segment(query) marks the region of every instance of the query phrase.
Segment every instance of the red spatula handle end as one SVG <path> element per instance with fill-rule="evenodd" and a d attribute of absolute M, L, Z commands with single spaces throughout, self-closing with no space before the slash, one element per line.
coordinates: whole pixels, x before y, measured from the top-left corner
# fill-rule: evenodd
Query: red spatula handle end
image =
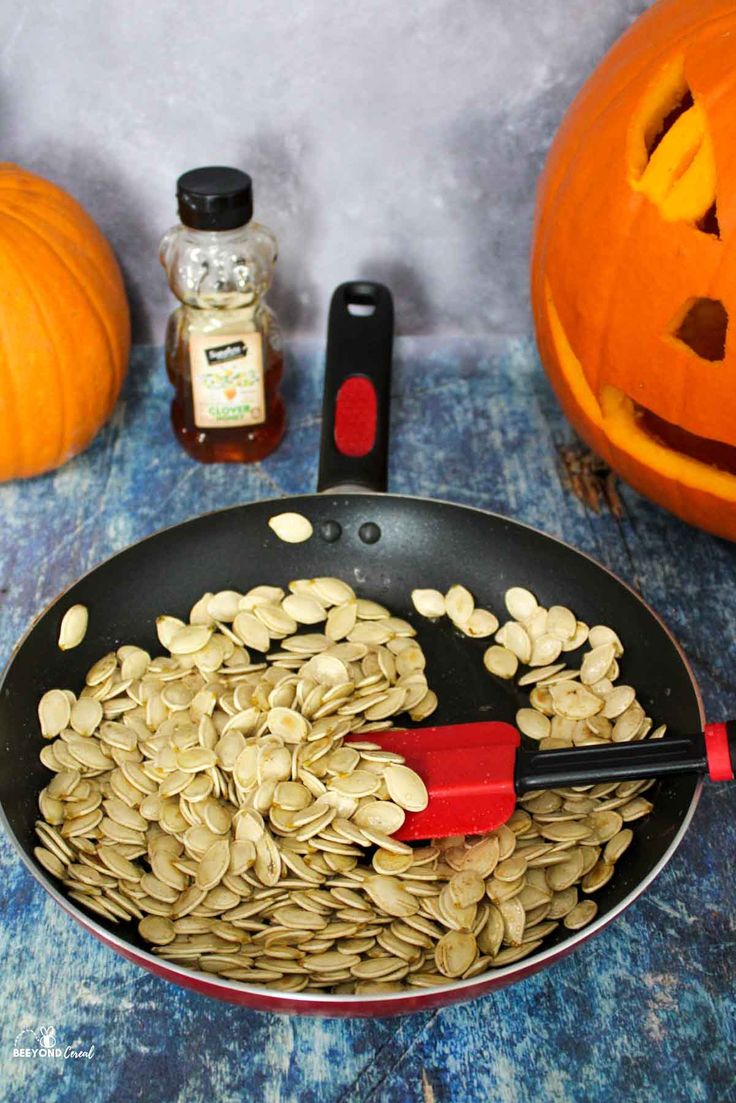
<path fill-rule="evenodd" d="M 704 732 L 708 772 L 711 780 L 715 782 L 733 780 L 736 772 L 736 720 L 725 723 L 714 723 L 706 725 Z"/>

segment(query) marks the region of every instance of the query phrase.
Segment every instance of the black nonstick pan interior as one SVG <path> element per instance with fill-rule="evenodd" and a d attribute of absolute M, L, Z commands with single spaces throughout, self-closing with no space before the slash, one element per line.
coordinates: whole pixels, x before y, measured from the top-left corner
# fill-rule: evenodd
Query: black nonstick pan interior
<path fill-rule="evenodd" d="M 9 825 L 36 876 L 40 873 L 32 856 L 38 792 L 50 778 L 37 756 L 41 745 L 36 709 L 42 691 L 60 685 L 79 691 L 86 671 L 99 656 L 125 643 L 137 643 L 158 654 L 153 622 L 161 612 L 186 617 L 193 602 L 205 591 L 232 588 L 243 591 L 259 583 L 284 584 L 295 578 L 329 574 L 345 579 L 363 595 L 384 603 L 417 626 L 428 661 L 428 677 L 440 700 L 433 724 L 487 718 L 511 721 L 527 695 L 513 685 L 491 677 L 481 664 L 486 641 L 471 640 L 457 632 L 445 618 L 435 624 L 416 615 L 409 596 L 415 586 L 444 589 L 461 581 L 475 595 L 476 603 L 504 618 L 503 593 L 511 584 L 529 586 L 543 604 L 565 603 L 589 624 L 606 623 L 617 629 L 627 648 L 621 662 L 621 680 L 636 685 L 639 699 L 657 723 L 666 722 L 673 733 L 697 732 L 703 724 L 697 690 L 681 652 L 658 618 L 629 588 L 593 561 L 550 537 L 500 517 L 467 507 L 389 495 L 322 495 L 267 501 L 214 513 L 164 531 L 117 555 L 77 583 L 43 615 L 20 646 L 9 667 L 0 694 L 0 731 L 6 767 L 0 780 L 0 798 Z M 598 895 L 601 916 L 612 909 L 658 866 L 690 813 L 698 779 L 683 775 L 658 785 L 653 814 L 636 824 L 635 841 L 610 884 Z M 56 642 L 63 612 L 76 601 L 87 605 L 90 615 L 88 634 L 79 648 L 61 653 Z M 295 546 L 281 542 L 268 526 L 268 518 L 286 509 L 304 513 L 314 524 L 313 538 Z M 116 932 L 144 949 L 132 923 Z M 365 543 L 366 525 L 378 540 Z M 562 929 L 559 940 L 571 935 Z"/>

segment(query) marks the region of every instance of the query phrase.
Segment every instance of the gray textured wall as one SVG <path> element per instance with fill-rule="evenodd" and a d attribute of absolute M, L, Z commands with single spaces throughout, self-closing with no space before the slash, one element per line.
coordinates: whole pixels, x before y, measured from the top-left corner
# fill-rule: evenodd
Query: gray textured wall
<path fill-rule="evenodd" d="M 527 253 L 535 181 L 554 130 L 576 89 L 614 38 L 647 6 L 646 0 L 126 0 L 35 0 L 18 6 L 6 0 L 0 8 L 0 95 L 4 157 L 47 175 L 72 191 L 108 233 L 124 266 L 134 310 L 136 339 L 159 342 L 171 301 L 156 256 L 159 236 L 175 219 L 173 192 L 176 175 L 199 164 L 218 162 L 242 166 L 255 177 L 257 217 L 274 227 L 282 243 L 278 279 L 272 298 L 288 332 L 322 333 L 328 293 L 341 280 L 361 275 L 387 280 L 395 291 L 402 332 L 517 332 L 528 328 Z"/>

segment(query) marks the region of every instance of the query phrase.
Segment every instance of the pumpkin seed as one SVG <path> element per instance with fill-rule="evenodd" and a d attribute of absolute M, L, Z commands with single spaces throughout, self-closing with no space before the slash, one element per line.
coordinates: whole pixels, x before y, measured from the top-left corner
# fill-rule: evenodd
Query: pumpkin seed
<path fill-rule="evenodd" d="M 496 641 L 509 650 L 523 663 L 529 663 L 532 650 L 532 641 L 522 625 L 514 621 L 507 621 L 496 634 Z"/>
<path fill-rule="evenodd" d="M 518 668 L 518 659 L 516 655 L 504 646 L 496 644 L 486 649 L 483 658 L 484 665 L 489 672 L 504 679 L 512 679 Z"/>
<path fill-rule="evenodd" d="M 631 822 L 644 816 L 649 814 L 653 808 L 652 803 L 644 798 L 637 797 L 622 806 L 618 810 L 624 822 Z"/>
<path fill-rule="evenodd" d="M 344 639 L 351 633 L 355 626 L 357 618 L 357 604 L 352 601 L 331 609 L 327 617 L 325 628 L 325 635 L 332 641 L 339 641 Z"/>
<path fill-rule="evenodd" d="M 242 596 L 237 590 L 222 590 L 211 596 L 207 605 L 207 613 L 217 622 L 232 623 L 238 613 Z"/>
<path fill-rule="evenodd" d="M 547 678 L 551 677 L 564 670 L 564 663 L 534 669 L 527 672 L 518 679 L 518 683 L 519 687 L 537 683 Z"/>
<path fill-rule="evenodd" d="M 284 591 L 281 587 L 266 585 L 259 585 L 249 590 L 246 594 L 241 597 L 239 601 L 239 609 L 247 611 L 253 611 L 255 607 L 261 604 L 276 605 L 282 600 L 285 595 Z"/>
<path fill-rule="evenodd" d="M 533 641 L 531 656 L 529 660 L 529 666 L 546 666 L 554 663 L 558 657 L 562 649 L 562 642 L 556 637 L 545 633 Z"/>
<path fill-rule="evenodd" d="M 233 630 L 246 647 L 265 653 L 270 649 L 270 637 L 268 628 L 257 616 L 252 613 L 241 611 L 236 614 L 233 623 Z"/>
<path fill-rule="evenodd" d="M 74 604 L 64 614 L 60 626 L 58 641 L 58 647 L 63 651 L 75 648 L 82 642 L 86 634 L 88 625 L 88 608 L 81 604 Z"/>
<path fill-rule="evenodd" d="M 57 878 L 64 878 L 67 874 L 67 868 L 64 862 L 60 859 L 56 853 L 44 847 L 36 847 L 33 852 L 35 857 L 45 869 Z"/>
<path fill-rule="evenodd" d="M 415 609 L 421 615 L 428 618 L 438 618 L 444 616 L 446 612 L 446 604 L 444 595 L 440 591 L 433 589 L 416 589 L 411 592 L 411 599 Z"/>
<path fill-rule="evenodd" d="M 522 708 L 516 712 L 516 725 L 522 733 L 533 739 L 538 741 L 547 737 L 550 731 L 550 722 L 548 717 L 534 709 L 528 708 Z"/>
<path fill-rule="evenodd" d="M 373 903 L 388 915 L 403 917 L 411 915 L 419 911 L 419 904 L 416 898 L 408 892 L 398 878 L 381 875 L 374 875 L 366 879 L 363 887 Z"/>
<path fill-rule="evenodd" d="M 588 924 L 595 918 L 598 908 L 596 903 L 591 900 L 584 900 L 577 904 L 566 915 L 563 920 L 563 925 L 570 930 L 577 930 Z"/>
<path fill-rule="evenodd" d="M 637 734 L 645 718 L 644 710 L 635 700 L 624 712 L 619 715 L 614 724 L 611 738 L 612 742 L 627 742 L 633 740 Z"/>
<path fill-rule="evenodd" d="M 570 638 L 564 641 L 562 645 L 562 651 L 565 652 L 576 650 L 584 644 L 588 640 L 589 630 L 588 625 L 581 621 L 577 621 L 574 635 Z"/>
<path fill-rule="evenodd" d="M 194 625 L 190 624 L 175 632 L 170 642 L 169 649 L 172 655 L 188 655 L 198 651 L 207 644 L 212 634 L 212 628 L 208 625 Z"/>
<path fill-rule="evenodd" d="M 594 649 L 604 644 L 612 644 L 614 648 L 614 655 L 619 658 L 623 653 L 623 646 L 617 634 L 609 627 L 602 625 L 597 625 L 590 628 L 588 638 L 591 648 Z"/>
<path fill-rule="evenodd" d="M 475 608 L 466 622 L 461 622 L 460 626 L 462 631 L 471 638 L 487 638 L 497 631 L 499 624 L 497 617 L 486 609 Z"/>
<path fill-rule="evenodd" d="M 575 682 L 557 682 L 549 687 L 553 710 L 557 715 L 572 720 L 583 720 L 593 716 L 600 712 L 604 702 L 585 686 Z"/>
<path fill-rule="evenodd" d="M 456 584 L 451 586 L 445 595 L 445 610 L 448 617 L 458 626 L 465 624 L 469 621 L 474 609 L 474 600 L 472 594 L 462 585 Z"/>
<path fill-rule="evenodd" d="M 618 860 L 629 846 L 633 840 L 633 830 L 625 828 L 609 839 L 603 851 L 603 860 L 612 865 Z"/>
<path fill-rule="evenodd" d="M 420 812 L 426 808 L 429 800 L 427 790 L 421 778 L 414 771 L 403 765 L 389 764 L 384 771 L 383 776 L 391 800 L 400 807 L 411 812 Z"/>
<path fill-rule="evenodd" d="M 435 962 L 439 971 L 446 977 L 461 977 L 472 964 L 477 954 L 477 944 L 474 935 L 469 932 L 453 930 L 442 936 L 435 949 Z"/>
<path fill-rule="evenodd" d="M 390 801 L 383 801 L 379 800 L 360 806 L 352 818 L 354 823 L 361 829 L 366 828 L 392 836 L 404 824 L 405 814 L 402 808 Z"/>
<path fill-rule="evenodd" d="M 520 622 L 527 622 L 538 609 L 538 603 L 536 597 L 528 590 L 521 587 L 512 587 L 505 592 L 504 600 L 507 610 L 513 619 Z"/>
<path fill-rule="evenodd" d="M 582 882 L 582 887 L 584 892 L 589 893 L 595 892 L 607 884 L 614 872 L 614 866 L 601 859 L 584 876 Z"/>
<path fill-rule="evenodd" d="M 304 593 L 295 593 L 287 596 L 282 603 L 282 609 L 299 624 L 316 624 L 325 620 L 327 616 L 326 608 L 314 597 Z"/>
<path fill-rule="evenodd" d="M 352 587 L 341 579 L 329 576 L 313 579 L 314 591 L 318 597 L 329 605 L 338 606 L 348 602 L 356 601 L 356 595 Z"/>
<path fill-rule="evenodd" d="M 99 701 L 91 698 L 80 698 L 71 706 L 70 717 L 70 724 L 74 731 L 83 736 L 90 736 L 100 725 L 103 718 L 103 708 Z"/>
<path fill-rule="evenodd" d="M 171 616 L 161 615 L 156 620 L 156 630 L 158 638 L 163 647 L 168 650 L 172 641 L 177 633 L 186 626 L 180 619 Z M 87 684 L 97 684 L 90 681 L 91 671 L 87 675 Z M 111 658 L 116 661 L 114 654 Z M 104 662 L 104 659 L 99 662 Z"/>
<path fill-rule="evenodd" d="M 230 845 L 228 840 L 222 839 L 212 844 L 205 853 L 197 869 L 195 880 L 197 887 L 207 891 L 219 883 L 227 870 L 230 863 Z"/>
<path fill-rule="evenodd" d="M 165 945 L 171 943 L 176 937 L 176 930 L 171 920 L 160 916 L 150 915 L 145 917 L 139 922 L 138 929 L 141 937 L 154 945 Z"/>
<path fill-rule="evenodd" d="M 71 707 L 67 697 L 61 690 L 53 689 L 43 695 L 38 707 L 38 713 L 42 735 L 47 739 L 51 739 L 58 735 L 69 725 L 71 714 Z"/>
<path fill-rule="evenodd" d="M 412 707 L 409 706 L 407 697 L 404 707 L 409 710 L 409 714 L 412 721 L 416 723 L 420 722 L 427 718 L 435 711 L 438 706 L 438 699 L 436 694 L 430 689 L 425 693 L 417 704 Z"/>
<path fill-rule="evenodd" d="M 310 521 L 301 514 L 293 512 L 285 512 L 269 518 L 268 525 L 280 540 L 289 543 L 300 543 L 310 539 L 313 533 L 313 527 Z"/>
<path fill-rule="evenodd" d="M 553 605 L 548 609 L 545 632 L 549 635 L 563 642 L 571 640 L 576 633 L 577 627 L 577 621 L 571 610 L 563 606 Z"/>

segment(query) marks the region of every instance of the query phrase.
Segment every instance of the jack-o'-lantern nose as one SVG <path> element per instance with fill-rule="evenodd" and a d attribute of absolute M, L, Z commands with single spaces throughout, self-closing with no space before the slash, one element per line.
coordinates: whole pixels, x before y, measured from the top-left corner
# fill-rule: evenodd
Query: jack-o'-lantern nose
<path fill-rule="evenodd" d="M 709 298 L 695 298 L 688 301 L 683 312 L 677 318 L 672 329 L 672 336 L 686 345 L 699 357 L 712 362 L 721 361 L 725 358 L 725 348 L 728 323 L 728 314 L 721 300 Z"/>

